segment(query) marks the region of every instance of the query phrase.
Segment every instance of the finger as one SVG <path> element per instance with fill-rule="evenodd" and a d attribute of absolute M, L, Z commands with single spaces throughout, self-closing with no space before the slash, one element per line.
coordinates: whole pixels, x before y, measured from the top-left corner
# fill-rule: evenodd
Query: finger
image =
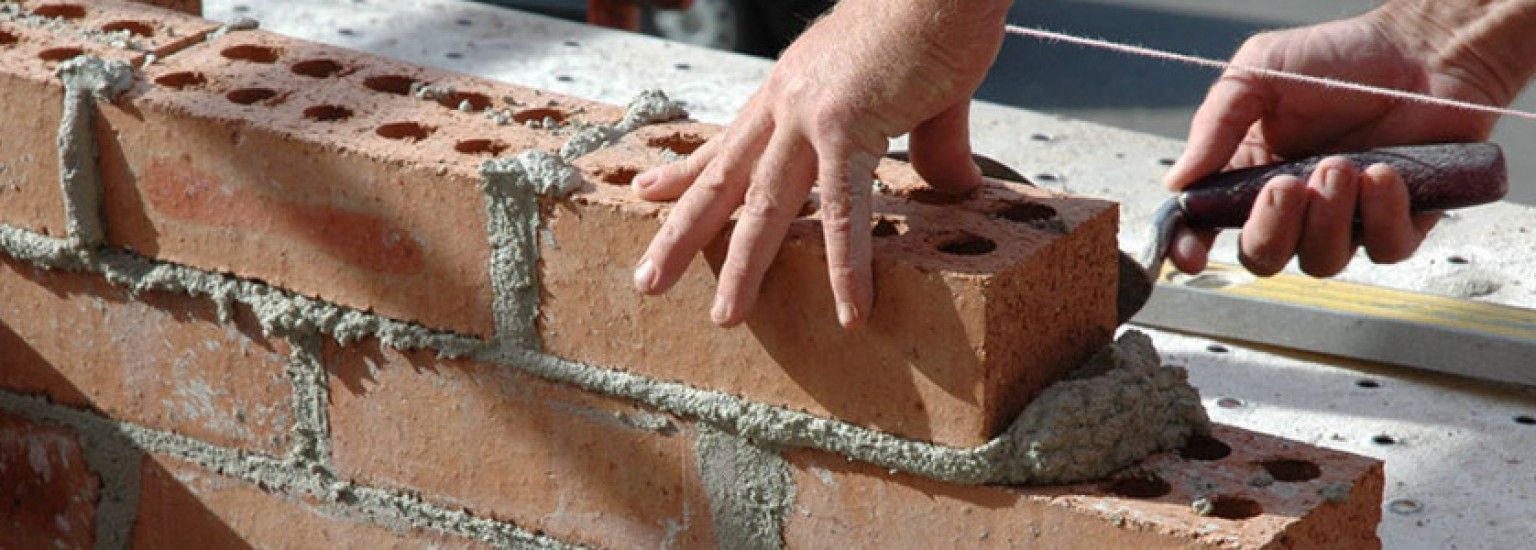
<path fill-rule="evenodd" d="M 702 173 L 716 155 L 718 146 L 725 134 L 721 134 L 710 140 L 685 158 L 652 169 L 635 176 L 631 183 L 638 197 L 650 201 L 669 201 L 680 197 Z"/>
<path fill-rule="evenodd" d="M 818 147 L 818 180 L 822 202 L 822 220 L 830 283 L 836 303 L 839 324 L 848 329 L 858 327 L 868 320 L 873 302 L 874 293 L 871 267 L 872 249 L 869 227 L 872 174 L 879 156 L 842 147 Z"/>
<path fill-rule="evenodd" d="M 723 327 L 735 326 L 744 320 L 754 307 L 763 277 L 779 250 L 790 223 L 797 217 L 813 183 L 817 164 L 814 152 L 798 133 L 782 129 L 775 134 L 753 172 L 742 215 L 735 226 L 726 259 L 722 265 L 715 301 L 711 311 L 712 321 Z"/>
<path fill-rule="evenodd" d="M 1215 231 L 1197 230 L 1181 227 L 1177 231 L 1170 247 L 1168 257 L 1179 271 L 1189 274 L 1199 273 L 1206 268 L 1210 249 L 1217 234 Z"/>
<path fill-rule="evenodd" d="M 1278 176 L 1267 183 L 1260 193 L 1248 220 L 1244 225 L 1239 243 L 1239 258 L 1244 267 L 1256 275 L 1269 276 L 1280 272 L 1295 252 L 1302 227 L 1302 219 L 1306 210 L 1308 196 L 1306 184 L 1294 176 Z"/>
<path fill-rule="evenodd" d="M 966 100 L 958 103 L 942 112 L 937 116 L 917 126 L 910 134 L 911 161 L 920 176 L 931 186 L 946 193 L 959 194 L 967 192 L 981 185 L 983 181 L 982 172 L 971 157 L 972 151 L 969 141 L 969 126 L 968 122 L 970 101 Z"/>
<path fill-rule="evenodd" d="M 1173 190 L 1182 189 L 1203 176 L 1217 171 L 1227 165 L 1253 124 L 1262 118 L 1270 101 L 1265 90 L 1256 83 L 1242 76 L 1229 73 L 1215 83 L 1191 120 L 1189 138 L 1184 152 L 1164 177 L 1164 185 Z"/>
<path fill-rule="evenodd" d="M 772 132 L 772 122 L 764 116 L 739 122 L 740 130 L 730 134 L 723 143 L 716 159 L 710 162 L 668 215 L 637 266 L 634 276 L 634 285 L 641 293 L 656 294 L 664 292 L 676 282 L 698 251 L 717 236 L 743 198 L 754 162 Z"/>
<path fill-rule="evenodd" d="M 1359 195 L 1358 172 L 1349 161 L 1341 157 L 1330 157 L 1323 160 L 1313 172 L 1308 183 L 1308 197 L 1302 236 L 1298 250 L 1300 269 L 1313 277 L 1327 277 L 1337 274 L 1348 265 L 1354 250 L 1353 226 Z"/>
<path fill-rule="evenodd" d="M 1376 164 L 1367 168 L 1360 178 L 1360 210 L 1363 232 L 1361 240 L 1372 262 L 1383 264 L 1397 263 L 1409 258 L 1422 241 L 1428 229 L 1421 231 L 1410 214 L 1410 202 L 1406 185 L 1395 170 L 1384 164 Z"/>

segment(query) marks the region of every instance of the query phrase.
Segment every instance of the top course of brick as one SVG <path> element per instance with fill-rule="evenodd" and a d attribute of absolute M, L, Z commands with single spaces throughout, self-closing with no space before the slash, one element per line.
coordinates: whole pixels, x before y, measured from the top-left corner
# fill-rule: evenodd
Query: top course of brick
<path fill-rule="evenodd" d="M 309 296 L 438 329 L 491 338 L 496 331 L 487 206 L 479 171 L 482 161 L 537 150 L 555 152 L 580 129 L 619 121 L 622 109 L 252 30 L 212 33 L 216 25 L 168 10 L 106 0 L 87 3 L 28 2 L 26 8 L 59 11 L 43 25 L 0 24 L 19 40 L 0 47 L 1 78 L 26 79 L 33 88 L 4 87 L 6 109 L 30 122 L 4 158 L 32 158 L 38 165 L 6 176 L 21 179 L 3 191 L 19 198 L 0 208 L 4 222 L 58 235 L 58 175 L 48 171 L 57 119 L 35 113 L 55 108 L 59 91 L 43 52 L 62 47 L 142 65 L 134 88 L 111 104 L 102 104 L 98 125 L 107 242 L 153 258 L 259 280 Z M 722 331 L 708 324 L 706 313 L 723 250 L 718 239 L 666 298 L 640 298 L 630 288 L 628 271 L 670 206 L 634 200 L 626 186 L 636 173 L 690 152 L 720 129 L 683 121 L 649 125 L 573 162 L 584 180 L 571 198 L 544 203 L 539 255 L 538 346 L 557 356 L 715 390 L 928 441 L 969 448 L 995 437 L 1033 397 L 1109 342 L 1114 326 L 1116 212 L 1113 204 L 997 182 L 967 198 L 936 195 L 907 164 L 886 161 L 875 171 L 883 189 L 874 198 L 876 309 L 869 327 L 848 333 L 834 327 L 816 202 L 807 204 L 769 273 L 757 313 L 745 329 Z M 110 26 L 129 30 L 139 43 L 77 39 L 84 31 Z"/>

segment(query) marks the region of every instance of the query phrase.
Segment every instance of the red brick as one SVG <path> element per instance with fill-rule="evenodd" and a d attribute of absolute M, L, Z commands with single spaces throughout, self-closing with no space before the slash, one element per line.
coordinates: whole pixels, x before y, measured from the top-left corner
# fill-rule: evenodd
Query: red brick
<path fill-rule="evenodd" d="M 86 464 L 80 439 L 69 429 L 52 425 L 36 423 L 0 411 L 0 541 L 18 548 L 85 548 L 93 545 L 96 507 L 102 480 Z"/>
<path fill-rule="evenodd" d="M 327 363 L 332 369 L 330 418 L 335 466 L 343 476 L 371 485 L 410 490 L 442 504 L 466 507 L 478 515 L 507 520 L 565 541 L 611 547 L 707 546 L 711 537 L 707 497 L 698 483 L 687 425 L 663 433 L 634 427 L 623 419 L 652 414 L 627 404 L 536 379 L 507 368 L 466 361 L 440 361 L 427 354 L 378 351 L 367 341 L 354 347 L 328 349 Z"/>
<path fill-rule="evenodd" d="M 981 444 L 1003 430 L 1031 398 L 1108 342 L 1114 327 L 1116 211 L 1111 203 L 1057 195 L 1028 187 L 995 183 L 968 200 L 941 206 L 903 198 L 921 184 L 907 164 L 885 163 L 878 173 L 897 192 L 876 198 L 876 213 L 901 225 L 903 234 L 874 238 L 876 297 L 872 322 L 858 331 L 845 331 L 836 326 L 819 226 L 814 219 L 798 220 L 766 276 L 756 311 L 744 328 L 727 331 L 713 327 L 708 318 L 725 238 L 717 239 L 674 288 L 662 298 L 642 298 L 631 289 L 633 262 L 642 254 L 667 207 L 631 199 L 618 174 L 660 163 L 660 150 L 714 131 L 694 123 L 650 126 L 614 146 L 576 162 L 592 183 L 575 199 L 576 209 L 555 208 L 549 222 L 556 245 L 541 252 L 544 295 L 540 320 L 545 350 L 558 356 L 709 388 L 942 444 L 966 447 Z M 1053 208 L 1072 230 L 1061 236 L 998 215 L 1019 203 Z M 946 254 L 936 248 L 961 231 L 989 238 L 997 250 L 977 255 Z"/>
<path fill-rule="evenodd" d="M 54 31 L 61 40 L 93 42 L 98 41 L 80 39 L 81 31 L 98 31 L 113 32 L 128 30 L 138 48 L 125 48 L 124 52 L 133 56 L 137 51 L 150 52 L 160 57 L 168 56 L 189 45 L 201 41 L 205 34 L 217 28 L 219 24 L 188 14 L 186 9 L 173 10 L 153 4 L 179 4 L 182 9 L 199 1 L 164 0 L 144 3 L 121 0 L 21 0 L 20 4 L 29 11 L 62 18 L 69 24 L 68 28 Z"/>
<path fill-rule="evenodd" d="M 322 506 L 302 499 L 268 493 L 244 481 L 219 475 L 174 458 L 147 454 L 142 461 L 138 513 L 133 530 L 132 546 L 138 548 L 461 548 L 484 546 L 470 541 L 438 533 L 411 529 L 397 530 L 360 522 L 347 516 L 344 510 Z"/>
<path fill-rule="evenodd" d="M 96 409 L 111 417 L 184 434 L 218 444 L 278 454 L 285 450 L 292 417 L 291 388 L 283 372 L 288 360 L 287 344 L 263 338 L 250 310 L 237 306 L 234 323 L 220 323 L 211 300 L 164 292 L 146 292 L 134 297 L 97 275 L 43 270 L 4 256 L 0 264 L 0 357 L 0 387 L 15 392 L 44 394 L 59 404 Z"/>
<path fill-rule="evenodd" d="M 788 456 L 795 469 L 797 500 L 785 530 L 789 547 L 812 548 L 854 545 L 885 548 L 981 547 L 1112 548 L 1379 548 L 1376 532 L 1383 484 L 1382 464 L 1375 460 L 1219 425 L 1212 435 L 1231 446 L 1231 455 L 1214 461 L 1186 460 L 1175 454 L 1154 455 L 1120 479 L 1149 479 L 1148 473 L 1167 484 L 1165 495 L 1139 493 L 1155 488 L 1153 483 L 1113 480 L 1096 483 L 1047 487 L 955 486 L 890 472 L 821 452 L 796 450 Z M 1306 481 L 1277 481 L 1263 488 L 1250 483 L 1272 460 L 1295 460 L 1318 466 L 1321 475 Z M 1214 493 L 1234 499 L 1218 505 L 1217 516 L 1197 516 L 1191 504 L 1207 483 L 1219 487 Z M 1351 486 L 1346 502 L 1330 504 L 1323 495 L 1331 483 Z M 1245 499 L 1259 508 L 1245 510 L 1236 499 Z"/>
<path fill-rule="evenodd" d="M 194 15 L 198 15 L 202 13 L 202 0 L 137 0 L 145 3 L 179 11 Z"/>
<path fill-rule="evenodd" d="M 0 22 L 0 118 L 7 122 L 6 139 L 0 140 L 0 222 L 59 237 L 65 234 L 64 206 L 60 191 L 58 158 L 56 138 L 62 113 L 63 87 L 53 73 L 59 62 L 78 52 L 113 60 L 142 63 L 143 54 L 119 49 L 79 36 L 79 28 L 95 28 L 115 22 L 130 21 L 144 24 L 156 36 L 140 39 L 147 48 L 166 53 L 195 40 L 216 26 L 206 21 L 147 6 L 105 0 L 89 2 L 25 2 L 27 8 L 77 6 L 85 14 L 61 30 L 53 31 Z"/>
<path fill-rule="evenodd" d="M 504 155 L 532 148 L 557 149 L 562 139 L 521 125 L 498 126 L 485 117 L 402 94 L 413 80 L 454 86 L 464 99 L 504 107 L 504 96 L 529 105 L 555 101 L 560 110 L 534 111 L 538 115 L 560 113 L 573 120 L 617 120 L 618 110 L 255 31 L 241 31 L 185 51 L 147 69 L 147 78 L 117 107 L 107 107 L 101 142 L 108 241 L 162 259 L 259 279 L 287 289 L 396 318 L 485 337 L 493 332 L 485 202 L 479 187 L 478 165 L 491 156 L 474 148 L 483 139 Z M 419 142 L 381 136 L 378 129 L 394 123 L 419 124 L 432 132 Z M 257 88 L 272 90 L 274 96 L 245 106 L 230 100 Z"/>

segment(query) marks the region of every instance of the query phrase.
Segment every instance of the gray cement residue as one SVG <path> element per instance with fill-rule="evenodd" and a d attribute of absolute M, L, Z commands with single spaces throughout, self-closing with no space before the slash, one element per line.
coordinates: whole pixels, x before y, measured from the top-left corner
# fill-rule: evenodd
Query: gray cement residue
<path fill-rule="evenodd" d="M 489 269 L 492 281 L 494 315 L 498 341 L 535 350 L 540 346 L 537 325 L 538 306 L 541 300 L 538 278 L 539 252 L 538 235 L 541 228 L 540 197 L 564 198 L 583 182 L 576 170 L 559 157 L 547 152 L 534 150 L 525 152 L 515 157 L 489 160 L 481 165 L 482 184 L 486 197 L 488 242 L 491 250 Z"/>
<path fill-rule="evenodd" d="M 110 101 L 133 84 L 133 68 L 126 63 L 119 61 L 108 62 L 94 57 L 80 56 L 62 63 L 57 72 L 65 87 L 63 113 L 58 135 L 58 150 L 60 165 L 60 183 L 65 203 L 68 233 L 75 246 L 85 247 L 99 245 L 104 239 L 100 210 L 102 186 L 98 174 L 98 150 L 94 132 L 95 100 Z"/>
<path fill-rule="evenodd" d="M 778 549 L 784 546 L 782 532 L 786 517 L 794 503 L 794 481 L 790 466 L 784 458 L 772 450 L 759 447 L 742 438 L 701 426 L 695 444 L 702 480 L 710 501 L 711 516 L 718 547 L 734 549 Z"/>
<path fill-rule="evenodd" d="M 570 161 L 609 145 L 636 129 L 649 124 L 667 122 L 687 117 L 687 113 L 679 103 L 671 100 L 665 93 L 659 90 L 646 90 L 637 95 L 630 103 L 623 118 L 614 125 L 592 125 L 580 129 L 560 148 L 560 157 Z"/>

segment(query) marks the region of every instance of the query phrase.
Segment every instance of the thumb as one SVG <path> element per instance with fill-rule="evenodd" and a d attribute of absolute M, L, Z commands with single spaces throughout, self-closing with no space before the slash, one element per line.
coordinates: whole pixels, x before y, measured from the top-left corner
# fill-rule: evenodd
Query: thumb
<path fill-rule="evenodd" d="M 1184 153 L 1164 176 L 1164 185 L 1171 190 L 1180 190 L 1202 177 L 1218 171 L 1228 164 L 1252 126 L 1266 114 L 1272 99 L 1268 88 L 1254 78 L 1239 74 L 1227 73 L 1215 83 L 1191 120 L 1189 135 Z"/>
<path fill-rule="evenodd" d="M 965 193 L 981 185 L 983 181 L 982 172 L 972 159 L 969 138 L 969 111 L 970 101 L 966 99 L 948 108 L 933 118 L 918 125 L 910 134 L 910 159 L 920 176 L 937 190 L 955 194 Z"/>

